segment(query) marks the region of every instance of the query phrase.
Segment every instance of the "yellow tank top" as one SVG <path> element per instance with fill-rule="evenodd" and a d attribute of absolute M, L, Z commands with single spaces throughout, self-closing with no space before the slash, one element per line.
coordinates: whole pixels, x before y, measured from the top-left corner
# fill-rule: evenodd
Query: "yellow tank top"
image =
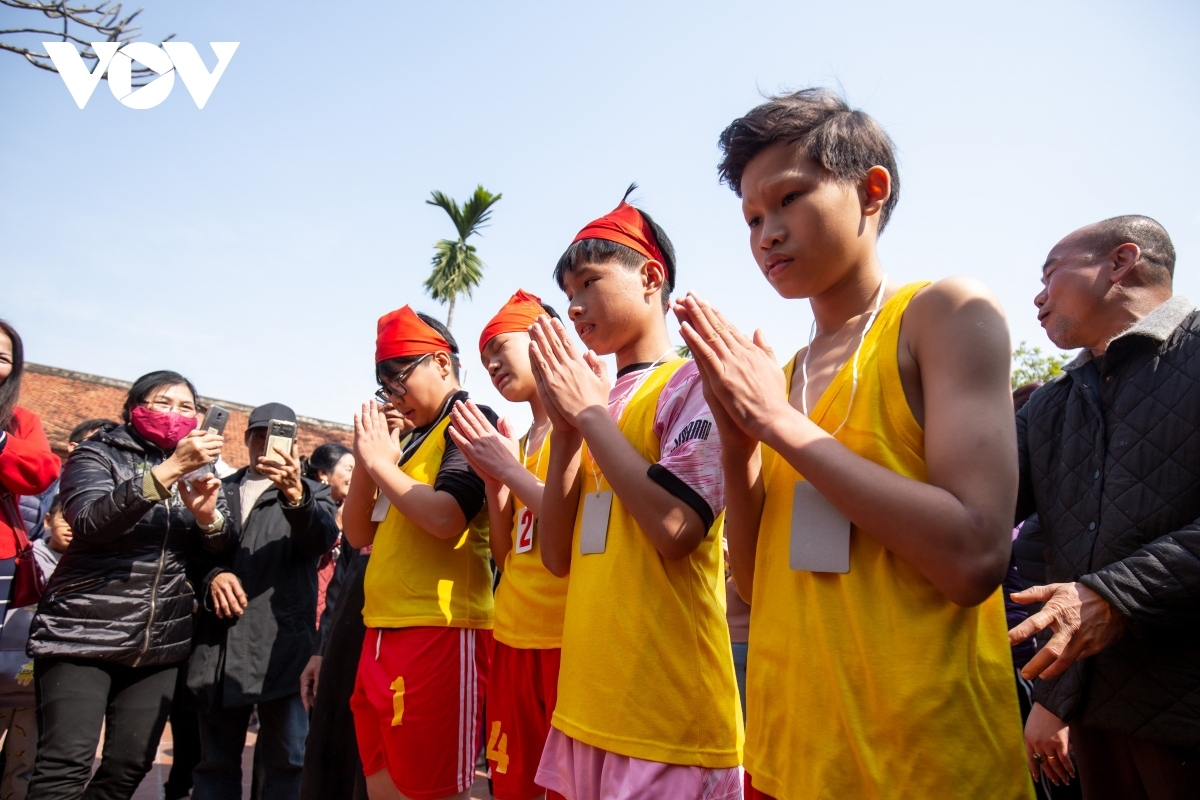
<path fill-rule="evenodd" d="M 555 577 L 542 563 L 536 517 L 514 496 L 513 546 L 505 560 L 502 577 L 495 595 L 495 624 L 494 633 L 496 640 L 511 647 L 526 649 L 552 649 L 561 647 L 568 579 Z M 549 434 L 536 452 L 524 454 L 525 467 L 540 480 L 545 482 L 549 459 Z M 531 549 L 518 554 L 522 530 L 527 530 L 532 543 Z M 529 516 L 532 521 L 522 525 L 524 516 Z"/>
<path fill-rule="evenodd" d="M 583 501 L 576 518 L 563 639 L 558 700 L 552 724 L 562 732 L 586 744 L 621 755 L 663 763 L 721 768 L 739 765 L 743 739 L 741 712 L 725 615 L 721 516 L 692 555 L 678 560 L 664 560 L 618 498 L 613 496 L 604 553 L 580 555 L 579 546 Z M 677 359 L 653 370 L 636 390 L 618 422 L 624 436 L 649 463 L 658 462 L 662 447 L 653 429 L 658 397 L 669 379 L 686 361 Z M 582 472 L 583 492 L 612 489 L 584 451 Z"/>
<path fill-rule="evenodd" d="M 1032 784 L 1027 770 L 1002 596 L 999 590 L 978 607 L 960 608 L 944 596 L 920 573 L 859 529 L 852 527 L 849 574 L 792 571 L 789 564 L 791 510 L 794 484 L 803 478 L 784 459 L 763 446 L 763 470 L 766 494 L 756 554 L 748 659 L 746 768 L 755 788 L 780 800 L 820 798 L 1033 798 Z M 905 285 L 884 305 L 861 348 L 857 391 L 850 409 L 851 379 L 849 363 L 838 373 L 812 412 L 812 420 L 831 433 L 847 420 L 836 438 L 857 454 L 914 480 L 927 481 L 923 431 L 912 416 L 901 383 L 896 351 L 903 314 L 911 299 L 927 282 Z M 790 387 L 793 360 L 786 370 Z"/>
<path fill-rule="evenodd" d="M 394 506 L 378 527 L 364 580 L 365 599 L 363 615 L 366 626 L 372 628 L 397 628 L 423 626 L 488 629 L 493 627 L 492 572 L 489 561 L 487 509 L 480 512 L 460 535 L 446 539 L 439 539 L 402 515 Z M 431 430 L 416 451 L 400 469 L 412 479 L 433 486 L 445 451 L 445 432 L 450 420 L 448 416 Z"/>

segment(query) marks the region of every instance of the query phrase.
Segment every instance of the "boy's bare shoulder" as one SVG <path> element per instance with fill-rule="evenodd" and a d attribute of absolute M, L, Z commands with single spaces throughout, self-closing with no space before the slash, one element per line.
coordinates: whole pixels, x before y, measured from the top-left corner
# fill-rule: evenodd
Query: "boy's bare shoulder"
<path fill-rule="evenodd" d="M 1002 307 L 993 292 L 984 284 L 976 279 L 964 277 L 949 277 L 934 282 L 917 293 L 906 310 L 901 335 L 907 342 L 909 352 L 920 359 L 920 353 L 937 358 L 947 357 L 956 362 L 970 361 L 977 368 L 994 361 L 1007 369 L 1010 345 L 1007 325 Z"/>
<path fill-rule="evenodd" d="M 983 325 L 993 327 L 1007 336 L 1006 324 L 1002 306 L 992 291 L 983 283 L 973 278 L 956 276 L 935 281 L 918 292 L 912 299 L 905 313 L 905 323 L 914 331 L 943 334 Z"/>

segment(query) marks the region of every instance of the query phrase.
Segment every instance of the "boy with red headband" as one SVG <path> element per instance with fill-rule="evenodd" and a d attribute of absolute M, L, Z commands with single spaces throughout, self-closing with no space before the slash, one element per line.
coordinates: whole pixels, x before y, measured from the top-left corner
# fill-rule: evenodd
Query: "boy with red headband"
<path fill-rule="evenodd" d="M 616 210 L 585 227 L 559 261 L 554 275 L 570 300 L 569 316 L 588 351 L 582 354 L 559 321 L 542 316 L 532 330 L 531 356 L 538 387 L 552 424 L 550 457 L 539 528 L 543 561 L 552 573 L 569 577 L 558 701 L 537 781 L 571 800 L 597 800 L 610 797 L 740 798 L 741 716 L 725 612 L 720 520 L 725 501 L 719 468 L 720 448 L 694 363 L 676 356 L 663 319 L 675 277 L 675 255 L 667 235 L 646 214 L 622 201 Z M 597 354 L 615 354 L 618 371 L 612 390 Z"/>
<path fill-rule="evenodd" d="M 721 175 L 741 198 L 753 253 L 766 280 L 784 298 L 808 298 L 815 320 L 808 344 L 782 372 L 759 332 L 751 339 L 734 330 L 710 305 L 690 295 L 677 308 L 684 336 L 700 367 L 722 441 L 730 557 L 738 590 L 751 604 L 747 686 L 746 778 L 750 798 L 1033 798 L 1025 763 L 1000 584 L 1009 560 L 1018 468 L 1009 382 L 1009 339 L 1000 305 L 985 286 L 963 279 L 893 285 L 881 267 L 875 244 L 897 201 L 898 179 L 891 141 L 877 122 L 826 90 L 812 89 L 774 98 L 732 123 L 722 136 Z"/>
<path fill-rule="evenodd" d="M 528 433 L 518 442 L 512 436 L 504 419 L 494 428 L 472 402 L 458 403 L 452 414 L 451 436 L 487 485 L 492 554 L 503 574 L 495 596 L 495 640 L 486 706 L 486 754 L 491 766 L 493 795 L 500 800 L 532 800 L 546 793 L 534 781 L 556 703 L 567 580 L 551 574 L 542 564 L 538 520 L 541 510 L 543 484 L 549 464 L 549 419 L 536 387 L 529 359 L 529 328 L 543 313 L 558 318 L 554 310 L 529 293 L 519 290 L 485 327 L 479 341 L 482 361 L 496 389 L 511 403 L 528 402 L 534 421 Z M 549 791 L 550 800 L 561 796 Z"/>
<path fill-rule="evenodd" d="M 371 800 L 400 797 L 424 800 L 468 797 L 473 780 L 482 702 L 488 674 L 493 612 L 484 485 L 447 432 L 453 403 L 468 399 L 459 384 L 458 348 L 448 330 L 437 320 L 404 307 L 379 319 L 375 370 L 384 406 L 366 402 L 355 418 L 354 473 L 343 511 L 344 532 L 351 547 L 374 546 L 364 580 L 366 633 L 352 705 L 363 767 Z M 389 432 L 384 410 L 400 412 L 413 427 L 401 442 L 399 432 Z M 488 408 L 479 409 L 490 422 L 496 419 Z"/>

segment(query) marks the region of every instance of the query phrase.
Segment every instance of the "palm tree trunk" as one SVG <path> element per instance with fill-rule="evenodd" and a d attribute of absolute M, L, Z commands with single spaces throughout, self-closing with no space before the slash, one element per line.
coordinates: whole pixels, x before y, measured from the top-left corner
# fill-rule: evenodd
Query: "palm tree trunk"
<path fill-rule="evenodd" d="M 455 304 L 455 296 L 451 295 L 449 302 L 448 312 L 446 325 L 448 330 L 452 328 L 452 321 Z"/>

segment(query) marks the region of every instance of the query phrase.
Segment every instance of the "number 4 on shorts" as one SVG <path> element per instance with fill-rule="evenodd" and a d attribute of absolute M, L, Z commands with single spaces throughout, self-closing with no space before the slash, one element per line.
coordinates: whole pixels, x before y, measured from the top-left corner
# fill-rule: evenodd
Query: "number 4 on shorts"
<path fill-rule="evenodd" d="M 486 754 L 487 759 L 494 762 L 496 772 L 502 774 L 506 773 L 509 762 L 509 757 L 507 753 L 507 734 L 501 734 L 501 722 L 497 720 L 492 723 Z"/>

